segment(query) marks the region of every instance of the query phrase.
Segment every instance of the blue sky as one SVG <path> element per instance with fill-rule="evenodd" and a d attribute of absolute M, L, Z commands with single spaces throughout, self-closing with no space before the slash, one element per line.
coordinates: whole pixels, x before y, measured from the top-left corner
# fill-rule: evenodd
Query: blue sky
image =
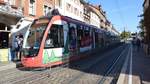
<path fill-rule="evenodd" d="M 106 11 L 107 16 L 108 20 L 110 20 L 117 30 L 120 32 L 124 30 L 124 26 L 127 31 L 136 32 L 138 31 L 137 27 L 140 19 L 142 18 L 138 17 L 138 15 L 142 14 L 143 8 L 142 9 L 143 0 L 87 0 L 91 3 L 97 4 L 101 4 L 103 10 Z"/>

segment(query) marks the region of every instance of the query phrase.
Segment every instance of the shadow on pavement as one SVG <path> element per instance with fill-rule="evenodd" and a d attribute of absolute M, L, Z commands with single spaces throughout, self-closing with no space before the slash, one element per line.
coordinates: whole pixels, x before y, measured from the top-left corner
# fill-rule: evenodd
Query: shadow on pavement
<path fill-rule="evenodd" d="M 150 56 L 148 56 L 145 54 L 143 49 L 141 47 L 138 51 L 136 48 L 136 46 L 133 46 L 133 52 L 132 50 L 133 54 L 133 64 L 132 62 L 133 66 L 132 64 L 133 68 L 133 76 L 136 76 L 140 78 L 141 82 L 141 84 L 150 84 Z"/>
<path fill-rule="evenodd" d="M 69 62 L 67 67 L 66 65 L 66 67 L 71 69 L 80 71 L 86 73 L 97 75 L 99 75 L 103 77 L 105 76 L 108 77 L 115 77 L 114 81 L 112 81 L 112 84 L 117 81 L 117 77 L 118 77 L 120 73 L 117 73 L 121 71 L 122 66 L 124 63 L 127 53 L 125 52 L 126 53 L 122 55 L 118 63 L 116 63 L 116 64 L 113 68 L 110 73 L 106 75 L 107 71 L 109 71 L 114 62 L 115 58 L 116 60 L 118 55 L 119 56 L 120 55 L 122 51 L 126 49 L 126 51 L 127 51 L 129 50 L 125 48 L 127 48 L 128 44 L 119 44 L 117 45 L 109 46 L 105 48 L 96 50 L 96 51 L 91 53 L 87 52 L 86 57 L 76 61 L 70 62 Z M 15 66 L 20 70 L 27 71 L 25 70 L 30 71 L 30 70 L 33 71 L 45 70 L 47 69 L 42 69 L 36 70 L 32 69 L 20 68 L 21 65 L 20 64 Z M 97 62 L 95 61 L 98 60 Z M 124 73 L 127 74 L 129 73 Z M 56 65 L 55 67 L 57 67 Z"/>

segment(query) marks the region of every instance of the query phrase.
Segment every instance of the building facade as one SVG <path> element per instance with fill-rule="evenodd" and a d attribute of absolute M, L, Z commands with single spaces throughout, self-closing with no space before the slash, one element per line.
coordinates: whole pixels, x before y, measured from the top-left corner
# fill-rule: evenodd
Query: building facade
<path fill-rule="evenodd" d="M 80 0 L 56 0 L 55 3 L 55 9 L 58 9 L 61 15 L 67 16 L 78 20 L 83 21 L 83 5 Z"/>
<path fill-rule="evenodd" d="M 150 0 L 144 0 L 143 8 L 144 16 L 144 41 L 145 45 L 144 45 L 146 53 L 149 54 L 150 52 L 149 48 L 150 46 L 149 42 L 150 44 Z"/>
<path fill-rule="evenodd" d="M 95 7 L 93 5 L 89 5 L 89 6 L 91 10 L 91 12 L 90 16 L 91 14 L 90 19 L 90 24 L 95 26 L 99 28 L 101 28 L 100 23 L 101 18 L 100 18 L 99 14 L 99 10 Z"/>
<path fill-rule="evenodd" d="M 89 4 L 83 1 L 82 2 L 83 6 L 84 4 L 83 17 L 83 21 L 88 24 L 90 24 L 91 14 L 91 7 L 90 9 Z"/>
<path fill-rule="evenodd" d="M 23 5 L 24 9 L 23 13 L 25 17 L 37 18 L 42 16 L 45 15 L 54 8 L 54 3 L 55 5 L 54 0 L 23 0 L 24 4 Z"/>
<path fill-rule="evenodd" d="M 100 20 L 100 24 L 101 28 L 107 30 L 106 27 L 107 17 L 106 16 L 106 12 L 104 11 L 103 10 L 101 6 L 102 5 L 96 5 L 95 8 L 97 8 L 99 14 L 98 14 L 101 19 Z"/>
<path fill-rule="evenodd" d="M 111 31 L 112 29 L 112 23 L 111 25 L 110 21 L 106 20 L 105 24 L 106 30 Z"/>
<path fill-rule="evenodd" d="M 42 16 L 46 16 L 54 9 L 58 9 L 61 15 L 67 16 L 84 22 L 98 27 L 98 28 L 102 28 L 106 30 L 110 27 L 107 22 L 108 22 L 106 16 L 105 12 L 102 9 L 100 5 L 99 6 L 95 6 L 88 3 L 84 0 L 0 0 L 0 40 L 0 61 L 6 61 L 11 60 L 9 56 L 12 56 L 9 54 L 9 48 L 14 46 L 12 45 L 14 45 L 13 41 L 16 35 L 20 34 L 24 35 L 26 30 L 33 20 Z M 1 54 L 3 51 L 3 55 L 1 55 Z"/>
<path fill-rule="evenodd" d="M 10 47 L 13 49 L 14 46 L 13 41 L 15 37 L 15 35 L 19 34 L 23 34 L 24 36 L 25 32 L 24 31 L 26 30 L 28 26 L 32 21 L 34 19 L 45 15 L 54 8 L 54 4 L 55 4 L 54 0 L 0 0 L 0 18 L 1 16 L 0 23 L 0 61 L 6 61 L 11 60 L 11 55 L 9 51 Z"/>
<path fill-rule="evenodd" d="M 90 23 L 90 24 L 95 26 L 99 28 L 100 28 L 100 19 L 96 13 L 95 12 L 91 12 L 90 16 L 91 14 Z"/>
<path fill-rule="evenodd" d="M 90 8 L 94 11 L 96 11 L 94 12 L 98 15 L 99 21 L 99 27 L 103 29 L 107 30 L 106 25 L 107 20 L 105 12 L 102 10 L 101 5 L 92 5 L 91 3 Z"/>
<path fill-rule="evenodd" d="M 23 13 L 21 4 L 21 0 L 0 0 L 0 18 L 1 16 L 0 21 L 0 61 L 6 61 L 10 60 L 8 58 L 9 55 L 8 54 L 9 50 L 7 49 L 10 47 L 9 42 L 10 40 L 9 39 L 11 32 L 12 27 L 13 29 L 13 25 L 15 25 L 19 20 L 20 19 L 23 17 Z"/>
<path fill-rule="evenodd" d="M 54 3 L 55 5 L 54 0 L 20 0 L 22 4 L 21 4 L 23 11 L 23 16 L 25 16 L 21 19 L 20 20 L 13 28 L 11 32 L 15 34 L 16 32 L 21 33 L 25 31 L 20 31 L 32 22 L 32 20 L 33 20 L 42 16 L 46 16 L 48 13 L 48 12 L 52 11 L 53 7 L 54 9 Z"/>
<path fill-rule="evenodd" d="M 116 27 L 115 29 L 113 25 L 111 29 L 111 30 L 114 34 L 115 35 L 119 36 L 120 34 L 120 32 L 116 30 Z"/>
<path fill-rule="evenodd" d="M 150 16 L 150 0 L 145 0 L 143 5 L 144 9 L 144 19 L 145 33 L 145 41 L 146 43 L 150 42 L 150 18 L 149 20 Z"/>

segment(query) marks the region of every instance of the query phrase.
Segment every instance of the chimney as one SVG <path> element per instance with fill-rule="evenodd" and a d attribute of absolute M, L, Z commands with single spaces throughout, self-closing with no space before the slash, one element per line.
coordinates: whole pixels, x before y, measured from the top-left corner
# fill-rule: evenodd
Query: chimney
<path fill-rule="evenodd" d="M 101 5 L 98 5 L 99 8 L 101 8 Z"/>

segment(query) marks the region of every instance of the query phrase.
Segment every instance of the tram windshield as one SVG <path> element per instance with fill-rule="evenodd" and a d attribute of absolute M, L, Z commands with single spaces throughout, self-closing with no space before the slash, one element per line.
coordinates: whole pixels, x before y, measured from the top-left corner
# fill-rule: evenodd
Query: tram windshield
<path fill-rule="evenodd" d="M 47 19 L 38 19 L 40 20 L 35 20 L 31 26 L 29 30 L 29 33 L 27 39 L 26 40 L 24 53 L 26 57 L 28 54 L 29 56 L 36 55 L 38 53 L 40 46 L 43 36 L 45 30 L 48 24 L 49 20 Z"/>

